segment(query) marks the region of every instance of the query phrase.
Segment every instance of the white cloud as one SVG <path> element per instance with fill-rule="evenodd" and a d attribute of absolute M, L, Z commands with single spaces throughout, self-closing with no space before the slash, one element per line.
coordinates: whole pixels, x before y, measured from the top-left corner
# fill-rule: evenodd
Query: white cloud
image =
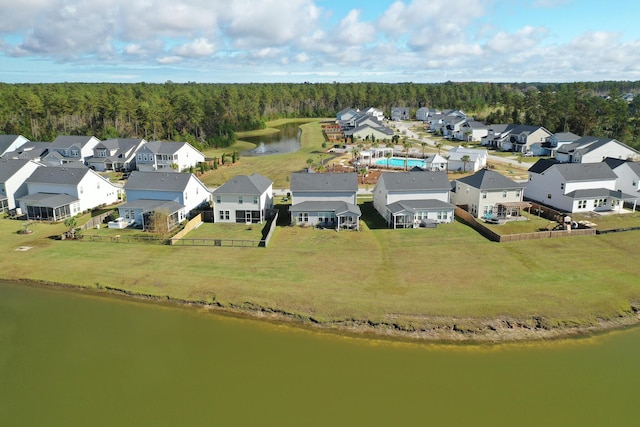
<path fill-rule="evenodd" d="M 174 54 L 185 57 L 199 57 L 208 56 L 212 55 L 215 51 L 215 46 L 206 39 L 204 38 L 199 38 L 190 42 L 182 44 L 182 45 L 175 47 L 172 51 Z"/>
<path fill-rule="evenodd" d="M 179 56 L 162 56 L 164 57 L 159 57 L 157 60 L 158 63 L 164 65 L 173 64 L 181 62 L 183 58 Z"/>

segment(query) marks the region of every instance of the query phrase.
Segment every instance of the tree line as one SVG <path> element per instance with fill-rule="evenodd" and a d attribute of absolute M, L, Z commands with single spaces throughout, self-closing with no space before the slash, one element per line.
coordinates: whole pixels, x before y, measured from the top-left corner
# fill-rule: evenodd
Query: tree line
<path fill-rule="evenodd" d="M 268 120 L 295 117 L 335 117 L 337 112 L 347 107 L 360 108 L 377 107 L 389 117 L 393 106 L 409 107 L 413 115 L 421 107 L 461 109 L 477 120 L 487 123 L 517 123 L 543 126 L 552 132 L 571 132 L 581 135 L 613 137 L 634 147 L 639 147 L 640 96 L 629 103 L 620 96 L 629 93 L 640 94 L 640 82 L 603 81 L 570 83 L 501 83 L 449 82 L 434 84 L 396 83 L 313 83 L 215 84 L 167 82 L 163 84 L 134 83 L 130 84 L 95 83 L 19 84 L 0 84 L 0 132 L 7 134 L 21 134 L 33 141 L 50 141 L 63 134 L 94 135 L 101 139 L 116 137 L 138 137 L 150 140 L 185 140 L 200 148 L 211 146 L 228 146 L 234 142 L 238 131 L 263 128 Z"/>

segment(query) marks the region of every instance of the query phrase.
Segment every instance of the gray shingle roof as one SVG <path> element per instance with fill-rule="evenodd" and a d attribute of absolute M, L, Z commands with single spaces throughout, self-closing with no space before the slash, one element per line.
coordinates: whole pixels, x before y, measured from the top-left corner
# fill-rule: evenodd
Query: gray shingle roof
<path fill-rule="evenodd" d="M 173 172 L 169 173 L 161 172 L 150 172 L 132 171 L 124 187 L 125 190 L 145 190 L 168 191 L 184 191 L 193 174 L 190 173 L 177 173 Z"/>
<path fill-rule="evenodd" d="M 576 199 L 603 198 L 615 198 L 619 199 L 628 200 L 638 199 L 638 196 L 631 195 L 618 191 L 602 188 L 598 188 L 594 189 L 584 189 L 576 190 L 572 192 L 566 194 L 566 196 Z"/>
<path fill-rule="evenodd" d="M 149 199 L 139 199 L 134 201 L 128 202 L 118 208 L 123 209 L 140 209 L 144 211 L 153 211 L 166 210 L 171 213 L 172 213 L 185 208 L 185 206 L 181 204 L 174 201 L 155 200 Z"/>
<path fill-rule="evenodd" d="M 24 159 L 0 159 L 0 182 L 6 182 L 26 165 L 30 162 L 30 160 Z"/>
<path fill-rule="evenodd" d="M 523 189 L 526 185 L 522 183 L 518 183 L 494 171 L 487 169 L 482 169 L 472 175 L 456 180 L 463 183 L 475 188 L 482 190 Z"/>
<path fill-rule="evenodd" d="M 159 141 L 150 141 L 145 144 L 147 148 L 155 154 L 173 154 L 189 143 L 185 142 L 181 142 Z"/>
<path fill-rule="evenodd" d="M 290 185 L 292 191 L 311 192 L 325 192 L 338 191 L 342 192 L 347 191 L 357 192 L 358 188 L 357 173 L 312 173 L 300 172 L 291 174 Z"/>
<path fill-rule="evenodd" d="M 337 215 L 342 215 L 347 213 L 351 213 L 361 216 L 361 211 L 359 206 L 340 201 L 307 201 L 293 205 L 289 209 L 290 212 L 333 212 Z"/>
<path fill-rule="evenodd" d="M 40 193 L 35 193 L 23 197 L 18 200 L 24 201 L 29 205 L 54 208 L 71 204 L 79 201 L 78 199 L 70 195 L 66 194 Z"/>
<path fill-rule="evenodd" d="M 449 190 L 451 186 L 445 171 L 410 171 L 408 172 L 383 172 L 378 180 L 382 180 L 385 187 L 388 191 L 401 191 L 424 190 Z"/>
<path fill-rule="evenodd" d="M 85 176 L 92 171 L 86 167 L 80 168 L 72 167 L 74 168 L 60 167 L 40 167 L 33 172 L 32 174 L 25 182 L 29 183 L 71 185 L 78 185 Z"/>
<path fill-rule="evenodd" d="M 602 162 L 598 163 L 564 163 L 553 165 L 563 177 L 568 181 L 584 181 L 617 179 L 617 175 L 612 170 L 606 163 Z"/>
<path fill-rule="evenodd" d="M 234 177 L 212 192 L 215 194 L 244 194 L 259 195 L 264 193 L 274 183 L 269 179 L 261 175 L 255 173 L 249 176 L 239 175 Z"/>
<path fill-rule="evenodd" d="M 454 205 L 439 200 L 432 199 L 428 200 L 402 200 L 388 205 L 388 209 L 393 213 L 397 213 L 403 211 L 408 211 L 414 213 L 421 210 L 450 210 L 454 209 Z"/>
<path fill-rule="evenodd" d="M 82 135 L 84 136 L 66 135 L 61 135 L 56 138 L 52 143 L 51 141 L 51 147 L 54 149 L 65 149 L 70 147 L 74 145 L 82 146 L 89 142 L 94 136 L 90 136 Z"/>

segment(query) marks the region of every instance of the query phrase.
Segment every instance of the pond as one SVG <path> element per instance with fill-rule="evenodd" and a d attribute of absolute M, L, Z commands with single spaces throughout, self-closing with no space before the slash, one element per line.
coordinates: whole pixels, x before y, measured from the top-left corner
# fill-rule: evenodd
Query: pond
<path fill-rule="evenodd" d="M 490 346 L 421 344 L 352 337 L 313 331 L 287 325 L 219 315 L 192 308 L 155 304 L 82 292 L 0 283 L 0 421 L 6 426 L 220 425 L 499 425 L 529 426 L 603 425 L 633 425 L 637 422 L 640 340 L 639 328 L 576 340 Z"/>
<path fill-rule="evenodd" d="M 295 152 L 300 148 L 301 144 L 300 138 L 301 134 L 300 123 L 290 123 L 285 125 L 274 127 L 280 131 L 278 132 L 266 135 L 241 138 L 245 141 L 256 144 L 256 148 L 242 152 L 241 154 L 247 156 L 257 156 Z"/>

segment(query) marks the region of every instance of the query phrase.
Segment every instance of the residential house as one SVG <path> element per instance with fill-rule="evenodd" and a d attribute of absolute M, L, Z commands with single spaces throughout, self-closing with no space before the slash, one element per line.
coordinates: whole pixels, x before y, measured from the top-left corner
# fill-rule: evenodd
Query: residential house
<path fill-rule="evenodd" d="M 633 202 L 637 196 L 627 194 L 617 190 L 616 186 L 618 177 L 607 163 L 603 162 L 595 163 L 561 163 L 555 160 L 541 159 L 529 168 L 529 179 L 525 192 L 525 197 L 565 212 L 614 211 L 619 211 L 624 201 Z"/>
<path fill-rule="evenodd" d="M 391 110 L 391 120 L 393 121 L 397 121 L 406 120 L 410 119 L 410 111 L 408 107 L 393 107 Z"/>
<path fill-rule="evenodd" d="M 431 116 L 435 114 L 439 114 L 438 110 L 427 107 L 420 107 L 416 112 L 416 120 L 427 122 Z"/>
<path fill-rule="evenodd" d="M 448 171 L 448 160 L 444 157 L 438 154 L 430 154 L 423 158 L 425 165 L 424 170 L 431 171 Z"/>
<path fill-rule="evenodd" d="M 622 192 L 633 196 L 640 200 L 640 162 L 636 162 L 611 158 L 607 158 L 603 161 L 608 164 L 616 175 L 617 176 L 616 185 L 616 189 Z M 635 211 L 636 203 L 634 202 L 633 210 Z"/>
<path fill-rule="evenodd" d="M 449 109 L 450 110 L 445 110 L 440 113 L 436 113 L 429 115 L 427 120 L 428 126 L 429 131 L 435 133 L 439 133 L 444 135 L 445 129 L 443 129 L 445 125 L 445 121 L 455 119 L 453 118 L 462 119 L 466 119 L 467 117 L 465 113 L 461 110 L 457 110 Z"/>
<path fill-rule="evenodd" d="M 384 119 L 384 115 L 383 111 L 373 107 L 370 108 L 365 111 L 365 115 L 373 117 L 379 122 L 382 122 Z"/>
<path fill-rule="evenodd" d="M 170 172 L 179 172 L 184 171 L 196 166 L 205 160 L 205 155 L 186 142 L 150 141 L 140 147 L 136 153 L 136 162 L 137 170 L 145 172 L 153 171 Z"/>
<path fill-rule="evenodd" d="M 243 175 L 239 175 L 232 178 L 212 192 L 214 203 L 214 221 L 219 222 L 252 223 L 261 223 L 267 218 L 269 210 L 273 209 L 273 182 L 269 179 L 261 175 L 255 173 L 249 176 Z"/>
<path fill-rule="evenodd" d="M 458 129 L 453 131 L 453 138 L 457 140 L 469 142 L 477 142 L 481 141 L 484 137 L 488 135 L 488 129 L 486 125 L 480 122 L 473 120 L 464 120 Z"/>
<path fill-rule="evenodd" d="M 19 198 L 27 194 L 27 186 L 25 182 L 29 177 L 40 165 L 30 160 L 18 159 L 0 159 L 0 160 L 0 213 L 15 209 L 18 205 L 16 201 Z"/>
<path fill-rule="evenodd" d="M 486 149 L 474 149 L 458 146 L 448 150 L 448 170 L 453 171 L 476 172 L 487 166 L 488 154 Z"/>
<path fill-rule="evenodd" d="M 455 138 L 456 133 L 461 135 L 461 129 L 463 124 L 467 122 L 468 119 L 466 117 L 450 116 L 443 117 L 441 131 L 443 136 L 449 139 Z"/>
<path fill-rule="evenodd" d="M 49 149 L 51 144 L 50 142 L 35 142 L 29 141 L 12 151 L 8 151 L 4 154 L 3 158 L 17 159 L 21 159 L 32 160 L 38 162 L 42 162 L 43 157 L 49 153 Z"/>
<path fill-rule="evenodd" d="M 487 136 L 481 139 L 482 145 L 491 147 L 499 150 L 523 153 L 530 151 L 533 144 L 542 144 L 553 134 L 541 126 L 536 126 L 516 124 L 498 125 L 489 125 Z"/>
<path fill-rule="evenodd" d="M 336 120 L 339 121 L 349 120 L 354 117 L 357 117 L 359 114 L 359 110 L 354 108 L 348 107 L 338 112 L 336 116 Z"/>
<path fill-rule="evenodd" d="M 516 182 L 494 171 L 484 168 L 471 175 L 455 180 L 452 186 L 451 201 L 458 206 L 464 206 L 475 217 L 489 220 L 496 219 L 505 219 L 512 216 L 517 216 L 519 210 L 530 205 L 523 201 L 524 191 L 526 184 Z"/>
<path fill-rule="evenodd" d="M 42 161 L 54 165 L 68 165 L 73 166 L 74 163 L 83 165 L 87 165 L 88 160 L 93 156 L 93 150 L 100 140 L 93 136 L 79 136 L 63 135 L 57 137 L 54 141 L 50 143 L 48 155 L 43 156 Z"/>
<path fill-rule="evenodd" d="M 555 159 L 564 163 L 595 163 L 603 161 L 606 157 L 621 159 L 627 159 L 632 160 L 640 157 L 640 152 L 615 139 L 602 137 L 584 136 L 571 143 L 563 145 L 556 150 Z"/>
<path fill-rule="evenodd" d="M 564 145 L 572 143 L 581 138 L 579 136 L 570 132 L 563 132 L 559 133 L 556 133 L 547 138 L 545 142 L 532 144 L 530 149 L 534 156 L 547 156 L 554 157 L 558 148 Z"/>
<path fill-rule="evenodd" d="M 364 125 L 348 130 L 344 130 L 344 136 L 352 138 L 352 141 L 360 140 L 379 141 L 389 141 L 393 138 L 394 134 L 393 130 L 385 126 L 380 125 L 376 126 L 373 126 L 369 124 L 364 124 Z"/>
<path fill-rule="evenodd" d="M 154 213 L 161 212 L 166 213 L 169 229 L 173 228 L 188 217 L 191 211 L 199 207 L 208 207 L 211 200 L 211 193 L 203 183 L 192 173 L 174 173 L 133 171 L 124 187 L 128 201 L 119 207 L 119 215 L 127 222 L 132 222 L 145 230 L 152 227 L 151 217 Z"/>
<path fill-rule="evenodd" d="M 0 135 L 0 157 L 4 156 L 6 153 L 15 151 L 29 141 L 28 139 L 21 135 Z"/>
<path fill-rule="evenodd" d="M 117 203 L 119 194 L 119 188 L 103 177 L 89 168 L 51 166 L 37 168 L 25 182 L 27 186 L 27 194 L 17 199 L 23 213 L 26 213 L 29 219 L 52 221 L 56 222 L 100 206 Z"/>
<path fill-rule="evenodd" d="M 416 228 L 422 226 L 433 226 L 438 223 L 448 223 L 454 221 L 454 207 L 450 202 L 450 185 L 446 172 L 436 171 L 410 171 L 408 172 L 383 172 L 373 190 L 373 206 L 386 221 L 390 228 Z"/>
<path fill-rule="evenodd" d="M 130 139 L 115 138 L 102 141 L 94 147 L 93 155 L 88 161 L 88 165 L 93 169 L 97 171 L 119 171 L 128 172 L 135 169 L 136 163 L 135 164 L 137 150 L 147 142 L 143 139 Z"/>
<path fill-rule="evenodd" d="M 290 183 L 292 202 L 290 209 L 292 223 L 296 225 L 329 227 L 339 229 L 347 228 L 358 230 L 361 213 L 357 200 L 358 181 L 356 173 L 308 173 L 302 172 L 291 174 Z"/>

